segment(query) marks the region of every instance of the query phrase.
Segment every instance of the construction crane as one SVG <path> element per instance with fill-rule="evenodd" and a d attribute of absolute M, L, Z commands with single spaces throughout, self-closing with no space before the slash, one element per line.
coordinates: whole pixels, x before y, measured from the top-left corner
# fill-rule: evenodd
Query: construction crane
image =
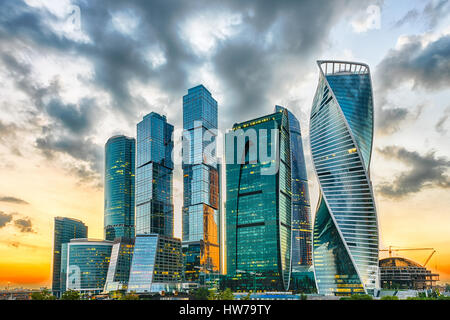
<path fill-rule="evenodd" d="M 423 267 L 425 267 L 432 257 L 436 251 L 434 248 L 402 248 L 393 246 L 389 246 L 388 249 L 382 249 L 378 251 L 390 252 L 389 253 L 389 257 L 391 257 L 393 251 L 397 252 L 398 251 L 425 251 L 423 250 L 431 251 L 431 253 L 428 257 L 423 265 Z M 395 249 L 392 248 L 395 247 Z"/>

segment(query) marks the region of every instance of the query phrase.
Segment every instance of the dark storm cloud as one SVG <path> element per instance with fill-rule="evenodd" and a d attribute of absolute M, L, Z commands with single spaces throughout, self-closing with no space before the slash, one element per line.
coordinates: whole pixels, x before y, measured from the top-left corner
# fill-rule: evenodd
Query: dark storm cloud
<path fill-rule="evenodd" d="M 294 73 L 299 74 L 317 71 L 315 62 L 322 48 L 326 45 L 331 28 L 344 17 L 351 18 L 352 14 L 380 1 L 365 0 L 315 1 L 196 1 L 139 0 L 127 1 L 72 1 L 80 7 L 82 32 L 88 37 L 87 41 L 70 38 L 51 28 L 47 22 L 55 22 L 58 18 L 47 10 L 28 7 L 24 2 L 9 1 L 4 4 L 0 13 L 0 40 L 6 44 L 0 52 L 2 62 L 9 71 L 17 87 L 30 97 L 37 118 L 44 114 L 50 121 L 36 139 L 36 145 L 47 157 L 52 158 L 57 154 L 66 154 L 77 160 L 84 160 L 88 164 L 69 168 L 83 180 L 100 174 L 103 148 L 93 142 L 96 126 L 101 120 L 101 113 L 112 112 L 131 126 L 135 125 L 140 111 L 149 109 L 146 100 L 132 92 L 134 84 L 157 87 L 167 94 L 169 104 L 181 108 L 181 97 L 192 84 L 188 78 L 209 62 L 225 94 L 225 101 L 218 101 L 225 117 L 220 120 L 229 125 L 236 119 L 242 120 L 269 111 L 277 101 L 269 101 L 268 94 L 276 92 L 292 79 L 284 77 L 283 70 L 299 69 Z M 58 79 L 44 85 L 36 83 L 31 76 L 33 66 L 23 62 L 15 52 L 26 46 L 39 51 L 86 59 L 93 67 L 93 76 L 82 80 L 91 88 L 106 92 L 112 103 L 100 106 L 88 96 L 81 96 L 76 104 L 65 103 L 60 97 Z M 207 57 L 197 55 L 183 36 L 182 23 L 192 18 L 198 18 L 205 12 L 239 14 L 243 20 L 235 35 L 218 40 L 216 50 Z M 127 34 L 115 28 L 113 22 L 118 13 L 128 14 L 137 26 Z M 159 49 L 165 61 L 160 65 L 153 65 L 149 60 L 149 52 Z M 176 112 L 175 125 L 181 124 L 180 112 Z"/>
<path fill-rule="evenodd" d="M 420 36 L 410 37 L 410 42 L 406 44 L 399 49 L 392 49 L 383 59 L 377 67 L 375 76 L 377 84 L 375 90 L 377 101 L 377 126 L 380 133 L 385 134 L 395 132 L 405 119 L 413 115 L 411 112 L 412 109 L 405 106 L 392 106 L 388 98 L 389 93 L 395 90 L 401 85 L 409 82 L 413 82 L 413 90 L 419 88 L 432 91 L 449 88 L 450 78 L 450 36 L 446 35 L 436 40 L 423 47 Z"/>
<path fill-rule="evenodd" d="M 86 97 L 80 99 L 78 104 L 63 103 L 59 95 L 59 85 L 57 79 L 46 85 L 41 85 L 32 78 L 30 65 L 20 62 L 8 52 L 1 52 L 0 59 L 14 80 L 16 87 L 28 96 L 33 103 L 33 109 L 30 114 L 35 120 L 43 114 L 47 115 L 52 122 L 41 129 L 42 134 L 36 138 L 36 147 L 43 152 L 48 159 L 53 158 L 55 153 L 65 153 L 76 159 L 88 162 L 91 170 L 89 177 L 97 177 L 91 181 L 96 182 L 100 169 L 102 160 L 101 147 L 95 144 L 90 137 L 99 119 L 99 108 L 94 99 Z M 10 139 L 18 140 L 14 132 L 20 129 L 14 124 L 5 125 L 0 122 L 0 141 L 3 135 L 9 134 Z M 86 182 L 87 174 L 78 177 Z M 73 174 L 81 171 L 71 170 Z M 37 123 L 35 130 L 40 127 Z"/>
<path fill-rule="evenodd" d="M 28 233 L 32 233 L 34 232 L 32 223 L 30 219 L 28 218 L 19 218 L 21 219 L 16 219 L 14 222 L 15 227 L 16 227 L 21 231 L 19 232 Z"/>
<path fill-rule="evenodd" d="M 270 1 L 229 1 L 231 8 L 238 8 L 243 14 L 244 23 L 242 32 L 230 39 L 220 42 L 217 53 L 213 58 L 213 63 L 218 77 L 225 84 L 227 91 L 227 113 L 233 115 L 238 113 L 241 120 L 270 111 L 277 102 L 268 100 L 269 93 L 276 93 L 288 79 L 275 77 L 281 73 L 281 68 L 294 62 L 290 68 L 298 68 L 298 74 L 314 71 L 316 66 L 315 60 L 321 57 L 316 55 L 326 45 L 331 27 L 342 17 L 366 8 L 372 1 L 280 1 L 276 2 Z"/>
<path fill-rule="evenodd" d="M 394 90 L 399 86 L 411 80 L 414 84 L 414 88 L 423 88 L 429 90 L 436 90 L 449 87 L 450 81 L 450 35 L 446 35 L 430 43 L 423 48 L 420 37 L 411 37 L 409 42 L 397 50 L 391 50 L 387 55 L 380 63 L 377 68 L 377 74 L 380 87 L 382 91 Z"/>
<path fill-rule="evenodd" d="M 8 214 L 2 211 L 0 211 L 0 228 L 3 228 L 7 224 L 12 221 L 12 214 Z"/>
<path fill-rule="evenodd" d="M 49 116 L 50 116 L 61 124 L 65 128 L 69 129 L 73 134 L 82 134 L 90 131 L 95 125 L 95 121 L 98 120 L 95 113 L 97 107 L 95 104 L 95 100 L 91 99 L 82 99 L 79 104 L 79 106 L 72 104 L 65 104 L 57 99 L 52 99 L 46 106 L 46 110 Z"/>
<path fill-rule="evenodd" d="M 28 202 L 19 198 L 14 197 L 10 196 L 0 196 L 0 202 L 6 202 L 16 204 L 26 205 L 29 204 Z"/>
<path fill-rule="evenodd" d="M 434 150 L 422 155 L 417 152 L 409 151 L 404 148 L 395 146 L 389 146 L 378 150 L 385 158 L 398 160 L 411 168 L 407 171 L 401 173 L 395 177 L 392 183 L 382 183 L 377 188 L 380 193 L 386 197 L 391 198 L 400 198 L 417 193 L 425 188 L 432 187 L 450 189 L 450 178 L 447 174 L 450 164 L 450 160 L 444 157 L 436 157 Z"/>
<path fill-rule="evenodd" d="M 389 134 L 394 132 L 398 130 L 400 126 L 402 121 L 405 120 L 408 114 L 408 110 L 404 108 L 398 107 L 394 108 L 379 109 L 377 113 L 376 122 L 377 127 L 380 132 L 384 134 Z"/>

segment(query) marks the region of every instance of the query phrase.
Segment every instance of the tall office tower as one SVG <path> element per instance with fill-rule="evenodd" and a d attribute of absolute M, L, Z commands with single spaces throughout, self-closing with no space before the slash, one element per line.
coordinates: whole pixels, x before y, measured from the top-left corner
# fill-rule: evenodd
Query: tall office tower
<path fill-rule="evenodd" d="M 171 237 L 173 236 L 174 223 L 173 204 L 173 162 L 172 158 L 173 144 L 172 136 L 174 127 L 168 123 L 166 117 L 153 112 L 143 117 L 145 118 L 137 125 L 137 132 L 136 199 L 136 234 L 148 234 L 155 233 Z"/>
<path fill-rule="evenodd" d="M 151 293 L 164 291 L 169 292 L 179 291 L 181 286 L 182 274 L 182 262 L 181 241 L 175 238 L 167 237 L 157 234 L 139 234 L 136 236 L 135 247 L 129 281 L 128 292 L 145 293 Z"/>
<path fill-rule="evenodd" d="M 379 242 L 377 216 L 369 171 L 373 138 L 373 103 L 370 71 L 367 65 L 358 63 L 334 61 L 318 61 L 320 77 L 312 108 L 310 122 L 310 133 L 312 158 L 320 187 L 320 195 L 313 228 L 313 261 L 317 285 L 320 294 L 331 295 L 346 295 L 356 293 L 371 293 L 378 285 L 378 246 Z"/>
<path fill-rule="evenodd" d="M 62 292 L 69 289 L 78 291 L 83 294 L 98 294 L 103 291 L 105 284 L 112 250 L 113 242 L 104 240 L 88 239 L 73 239 L 69 242 L 62 245 L 61 274 L 61 278 L 63 283 L 62 288 Z"/>
<path fill-rule="evenodd" d="M 291 161 L 290 165 L 291 169 L 292 213 L 292 272 L 305 272 L 312 266 L 311 219 L 308 181 L 300 126 L 299 121 L 290 111 L 286 109 L 288 116 L 289 126 Z M 276 111 L 279 112 L 286 108 L 280 106 L 276 106 Z"/>
<path fill-rule="evenodd" d="M 63 217 L 55 217 L 54 222 L 54 237 L 53 262 L 52 291 L 55 296 L 59 297 L 61 293 L 61 281 L 60 277 L 61 273 L 61 253 L 63 243 L 68 243 L 71 239 L 82 238 L 86 238 L 88 234 L 88 228 L 82 221 L 75 219 Z"/>
<path fill-rule="evenodd" d="M 296 191 L 292 191 L 292 166 L 299 166 L 292 157 L 292 151 L 291 134 L 295 134 L 295 126 L 290 130 L 290 122 L 293 116 L 286 108 L 277 107 L 275 113 L 234 125 L 232 131 L 227 133 L 225 142 L 227 191 L 226 208 L 226 217 L 227 285 L 235 290 L 277 290 L 284 291 L 289 289 L 291 273 L 291 240 L 293 208 Z"/>
<path fill-rule="evenodd" d="M 183 233 L 183 252 L 185 256 L 185 277 L 187 281 L 198 281 L 200 273 L 206 274 L 219 272 L 220 264 L 219 239 L 218 231 L 219 217 L 218 213 L 219 207 L 219 178 L 216 159 L 217 113 L 217 103 L 203 84 L 188 90 L 188 94 L 183 97 L 183 160 L 184 192 L 182 213 Z"/>
<path fill-rule="evenodd" d="M 124 238 L 116 238 L 112 247 L 111 256 L 104 289 L 104 292 L 123 291 L 127 289 L 129 278 L 132 259 L 134 248 L 134 239 Z"/>
<path fill-rule="evenodd" d="M 134 212 L 135 204 L 135 139 L 126 137 L 121 135 L 109 138 L 105 146 L 105 178 L 104 201 L 104 229 L 105 239 L 112 241 L 117 238 L 125 237 L 128 238 L 133 238 L 135 234 Z"/>

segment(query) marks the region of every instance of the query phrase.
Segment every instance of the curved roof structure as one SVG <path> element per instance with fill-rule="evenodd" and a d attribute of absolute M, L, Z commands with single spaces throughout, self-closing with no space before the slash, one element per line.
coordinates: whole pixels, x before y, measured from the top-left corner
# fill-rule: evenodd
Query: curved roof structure
<path fill-rule="evenodd" d="M 411 260 L 405 258 L 399 257 L 390 257 L 388 258 L 380 259 L 379 264 L 380 267 L 419 267 L 423 268 L 423 266 Z"/>

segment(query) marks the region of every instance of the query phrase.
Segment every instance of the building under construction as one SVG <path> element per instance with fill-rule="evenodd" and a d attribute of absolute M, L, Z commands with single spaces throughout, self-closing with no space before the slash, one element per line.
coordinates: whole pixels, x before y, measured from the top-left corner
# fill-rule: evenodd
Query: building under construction
<path fill-rule="evenodd" d="M 408 289 L 423 290 L 435 288 L 436 283 L 439 279 L 439 275 L 432 272 L 421 265 L 408 259 L 400 257 L 390 257 L 379 260 L 380 274 L 380 281 L 383 289 Z"/>

